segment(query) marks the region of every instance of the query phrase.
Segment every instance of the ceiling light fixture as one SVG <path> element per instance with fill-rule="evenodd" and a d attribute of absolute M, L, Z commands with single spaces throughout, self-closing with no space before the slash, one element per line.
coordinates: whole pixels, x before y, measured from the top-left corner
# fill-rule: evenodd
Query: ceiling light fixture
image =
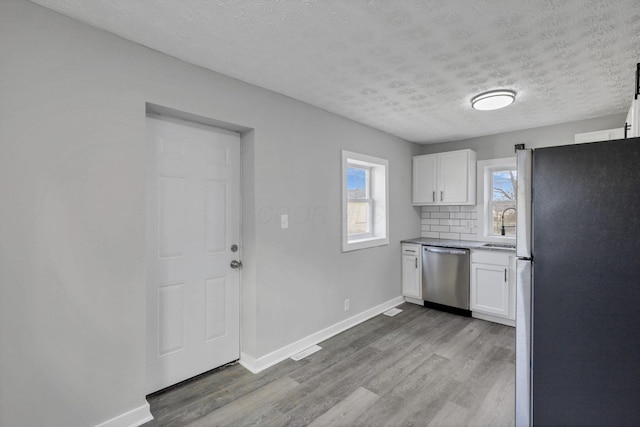
<path fill-rule="evenodd" d="M 473 109 L 485 111 L 500 109 L 512 104 L 515 100 L 516 92 L 504 89 L 494 90 L 482 93 L 472 98 L 471 103 Z"/>

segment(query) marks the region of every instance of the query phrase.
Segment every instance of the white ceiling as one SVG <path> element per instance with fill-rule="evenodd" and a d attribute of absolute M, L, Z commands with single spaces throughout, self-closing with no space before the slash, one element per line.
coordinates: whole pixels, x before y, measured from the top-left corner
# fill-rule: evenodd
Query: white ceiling
<path fill-rule="evenodd" d="M 635 89 L 635 66 L 640 60 L 640 0 L 196 0 L 32 0 L 38 3 L 101 29 L 189 62 L 292 97 L 413 142 L 430 143 L 447 141 L 627 112 Z M 474 94 L 496 88 L 509 88 L 518 92 L 517 103 L 503 110 L 491 112 L 473 111 L 469 101 Z"/>

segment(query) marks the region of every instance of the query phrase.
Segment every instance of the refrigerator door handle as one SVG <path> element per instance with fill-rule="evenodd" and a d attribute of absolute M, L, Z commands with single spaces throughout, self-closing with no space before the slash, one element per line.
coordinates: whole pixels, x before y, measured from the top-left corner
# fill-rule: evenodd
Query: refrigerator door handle
<path fill-rule="evenodd" d="M 516 213 L 517 218 L 516 233 L 516 255 L 521 258 L 531 258 L 532 250 L 532 184 L 532 165 L 533 153 L 531 149 L 517 150 L 517 190 Z"/>

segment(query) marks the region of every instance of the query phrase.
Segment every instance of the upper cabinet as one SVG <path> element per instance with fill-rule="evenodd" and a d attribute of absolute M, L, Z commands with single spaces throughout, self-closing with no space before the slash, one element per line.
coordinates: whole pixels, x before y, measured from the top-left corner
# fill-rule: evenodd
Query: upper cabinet
<path fill-rule="evenodd" d="M 625 134 L 624 127 L 620 127 L 622 128 L 617 128 L 599 131 L 575 134 L 574 141 L 577 144 L 581 143 L 596 142 L 618 139 L 625 139 Z"/>
<path fill-rule="evenodd" d="M 438 169 L 438 155 L 424 155 L 413 157 L 413 205 L 436 204 L 438 191 L 437 181 Z"/>
<path fill-rule="evenodd" d="M 413 157 L 413 205 L 476 205 L 476 153 L 470 149 Z"/>

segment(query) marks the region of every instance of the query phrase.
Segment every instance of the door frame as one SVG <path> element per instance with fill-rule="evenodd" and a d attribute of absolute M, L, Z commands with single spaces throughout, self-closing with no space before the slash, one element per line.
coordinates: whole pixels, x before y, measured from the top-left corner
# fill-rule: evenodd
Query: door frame
<path fill-rule="evenodd" d="M 237 133 L 240 139 L 239 156 L 239 192 L 238 196 L 239 232 L 238 238 L 239 242 L 238 259 L 243 260 L 245 242 L 244 227 L 244 198 L 245 190 L 244 169 L 244 148 L 248 138 L 253 138 L 253 128 L 238 125 L 152 103 L 146 102 L 143 119 L 145 124 L 145 162 L 144 166 L 145 174 L 145 228 L 144 232 L 145 240 L 145 254 L 149 246 L 151 237 L 148 232 L 148 223 L 152 208 L 151 203 L 151 190 L 148 177 L 151 172 L 150 167 L 153 155 L 147 143 L 146 132 L 147 132 L 146 117 L 153 116 L 216 128 L 223 130 Z M 242 358 L 243 342 L 243 272 L 240 268 L 238 280 L 239 307 L 238 316 L 238 341 L 239 357 Z M 142 284 L 145 288 L 145 298 L 144 305 L 145 313 L 149 310 L 146 294 L 146 287 L 148 283 L 149 261 L 145 255 L 145 278 Z M 146 351 L 146 341 L 150 332 L 145 314 L 145 353 Z M 147 373 L 147 359 L 145 355 L 145 377 Z M 161 389 L 150 394 L 154 394 L 164 391 Z"/>

